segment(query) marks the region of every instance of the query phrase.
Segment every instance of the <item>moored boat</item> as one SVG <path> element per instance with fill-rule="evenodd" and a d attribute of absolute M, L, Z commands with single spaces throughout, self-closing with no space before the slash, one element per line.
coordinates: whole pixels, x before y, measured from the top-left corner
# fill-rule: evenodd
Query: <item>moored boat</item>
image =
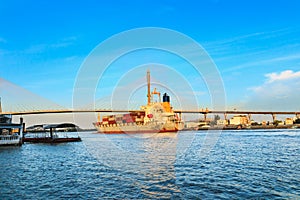
<path fill-rule="evenodd" d="M 23 142 L 36 143 L 56 143 L 75 142 L 79 142 L 82 140 L 81 139 L 76 131 L 77 135 L 76 136 L 72 136 L 71 133 L 73 132 L 68 132 L 66 128 L 67 127 L 71 125 L 73 127 L 75 127 L 75 125 L 67 123 L 62 123 L 64 124 L 56 124 L 48 125 L 46 126 L 46 130 L 49 130 L 49 132 L 39 132 L 27 133 L 23 139 Z M 65 132 L 60 132 L 63 131 Z"/>
<path fill-rule="evenodd" d="M 23 120 L 24 119 L 20 118 L 20 124 L 12 123 L 12 116 L 10 115 L 2 115 L 1 113 L 0 118 L 0 146 L 17 146 L 22 145 L 23 131 Z"/>

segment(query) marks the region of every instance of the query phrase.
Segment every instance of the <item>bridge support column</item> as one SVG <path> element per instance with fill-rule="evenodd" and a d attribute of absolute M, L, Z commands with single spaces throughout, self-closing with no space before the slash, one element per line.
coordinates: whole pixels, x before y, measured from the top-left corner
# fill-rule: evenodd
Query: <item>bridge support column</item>
<path fill-rule="evenodd" d="M 50 127 L 50 136 L 52 140 L 53 138 L 53 127 Z"/>
<path fill-rule="evenodd" d="M 25 127 L 25 123 L 23 123 L 23 117 L 20 117 L 20 126 L 21 126 L 18 131 L 21 138 L 23 139 L 23 135 L 25 130 L 24 127 Z"/>
<path fill-rule="evenodd" d="M 274 123 L 276 120 L 276 114 L 273 113 L 272 115 L 273 121 Z"/>
<path fill-rule="evenodd" d="M 248 120 L 248 124 L 251 124 L 251 115 L 252 114 L 248 113 L 248 118 L 247 116 Z"/>
<path fill-rule="evenodd" d="M 204 113 L 204 121 L 208 120 L 207 119 L 207 113 Z"/>
<path fill-rule="evenodd" d="M 100 122 L 101 121 L 100 112 L 96 113 L 98 114 L 97 117 L 97 121 Z"/>
<path fill-rule="evenodd" d="M 224 120 L 228 121 L 227 120 L 227 113 L 224 113 Z"/>

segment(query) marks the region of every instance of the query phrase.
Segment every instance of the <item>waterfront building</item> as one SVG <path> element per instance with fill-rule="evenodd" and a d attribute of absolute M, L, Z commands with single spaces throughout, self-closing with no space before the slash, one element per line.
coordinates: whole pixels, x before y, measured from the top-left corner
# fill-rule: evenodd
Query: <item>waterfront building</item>
<path fill-rule="evenodd" d="M 294 120 L 291 118 L 286 118 L 285 123 L 286 125 L 290 125 L 294 124 Z"/>
<path fill-rule="evenodd" d="M 230 119 L 230 124 L 233 125 L 248 125 L 250 121 L 246 115 L 237 115 L 233 117 Z"/>
<path fill-rule="evenodd" d="M 222 125 L 223 126 L 228 125 L 228 120 L 223 119 L 225 120 L 222 119 L 218 119 L 220 120 L 217 120 L 217 125 Z"/>

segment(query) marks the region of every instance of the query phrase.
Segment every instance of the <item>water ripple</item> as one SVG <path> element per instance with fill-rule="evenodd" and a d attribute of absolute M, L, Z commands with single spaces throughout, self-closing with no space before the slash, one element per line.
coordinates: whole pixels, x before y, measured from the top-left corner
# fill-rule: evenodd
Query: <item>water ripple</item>
<path fill-rule="evenodd" d="M 10 147 L 0 148 L 0 161 L 1 165 L 0 174 L 0 199 L 142 199 L 259 199 L 300 199 L 300 147 L 300 130 L 258 130 L 256 131 L 224 131 L 215 146 L 207 157 L 200 157 L 199 153 L 206 135 L 204 132 L 184 132 L 172 135 L 168 134 L 145 138 L 122 135 L 105 135 L 90 133 L 81 133 L 83 143 L 71 143 L 55 145 L 43 144 L 26 144 L 21 147 Z"/>

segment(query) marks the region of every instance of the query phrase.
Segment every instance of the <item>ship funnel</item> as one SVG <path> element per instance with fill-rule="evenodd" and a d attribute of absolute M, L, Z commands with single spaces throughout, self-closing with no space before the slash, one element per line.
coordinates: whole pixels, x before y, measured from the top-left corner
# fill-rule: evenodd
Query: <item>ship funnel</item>
<path fill-rule="evenodd" d="M 170 103 L 170 96 L 167 95 L 167 93 L 164 93 L 163 97 L 163 101 L 162 105 L 163 105 L 165 111 L 167 112 L 171 112 L 172 110 Z"/>
<path fill-rule="evenodd" d="M 170 96 L 167 95 L 167 93 L 164 93 L 163 98 L 163 102 L 170 102 Z"/>

